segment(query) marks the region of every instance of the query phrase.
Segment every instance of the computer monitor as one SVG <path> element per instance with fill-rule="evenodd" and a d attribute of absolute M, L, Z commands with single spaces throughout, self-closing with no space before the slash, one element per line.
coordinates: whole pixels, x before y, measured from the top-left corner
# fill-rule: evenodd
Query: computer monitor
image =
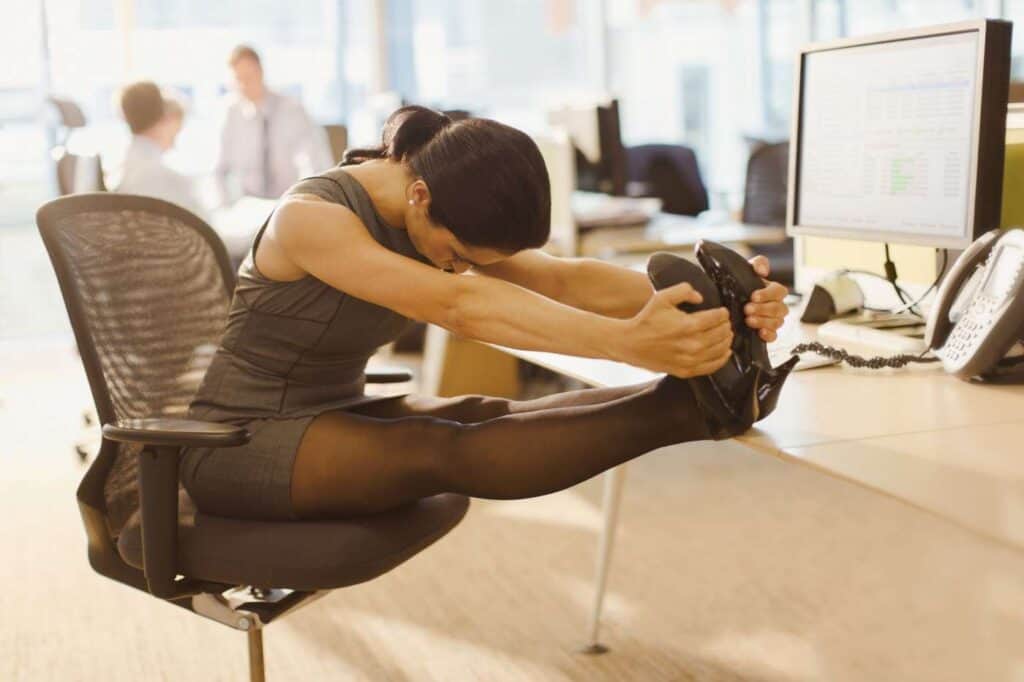
<path fill-rule="evenodd" d="M 622 142 L 618 99 L 612 99 L 604 103 L 566 106 L 548 111 L 548 123 L 568 131 L 576 150 L 577 189 L 621 196 L 626 194 L 627 172 L 625 150 Z"/>
<path fill-rule="evenodd" d="M 980 20 L 813 45 L 801 49 L 798 57 L 786 225 L 790 233 L 962 249 L 983 233 L 999 226 L 1012 23 L 995 20 Z"/>

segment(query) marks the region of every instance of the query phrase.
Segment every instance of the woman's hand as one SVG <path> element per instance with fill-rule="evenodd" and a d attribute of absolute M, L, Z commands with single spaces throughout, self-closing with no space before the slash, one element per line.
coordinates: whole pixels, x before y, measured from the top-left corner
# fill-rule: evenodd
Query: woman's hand
<path fill-rule="evenodd" d="M 788 291 L 783 285 L 766 280 L 770 273 L 770 267 L 768 259 L 764 256 L 758 255 L 749 260 L 757 274 L 765 280 L 767 286 L 754 292 L 751 297 L 751 301 L 745 307 L 746 323 L 750 328 L 758 330 L 760 338 L 766 342 L 771 342 L 777 339 L 777 330 L 781 327 L 788 312 L 788 307 L 782 302 Z"/>
<path fill-rule="evenodd" d="M 636 316 L 623 322 L 627 325 L 619 344 L 621 350 L 619 359 L 634 365 L 684 378 L 710 374 L 723 366 L 730 356 L 733 336 L 728 313 L 725 307 L 691 313 L 682 312 L 676 307 L 681 303 L 702 303 L 701 295 L 689 284 L 684 282 L 656 292 Z"/>

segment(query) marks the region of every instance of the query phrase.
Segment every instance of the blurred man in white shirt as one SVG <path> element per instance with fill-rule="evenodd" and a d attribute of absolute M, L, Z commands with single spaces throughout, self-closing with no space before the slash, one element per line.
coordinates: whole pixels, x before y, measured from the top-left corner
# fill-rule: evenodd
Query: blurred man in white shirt
<path fill-rule="evenodd" d="M 231 97 L 222 127 L 216 172 L 216 177 L 223 201 L 228 204 L 242 195 L 276 198 L 298 180 L 317 173 L 334 165 L 326 134 L 322 127 L 313 122 L 297 100 L 269 90 L 266 86 L 259 56 L 251 47 L 240 45 L 233 50 L 228 60 L 236 91 Z"/>
<path fill-rule="evenodd" d="M 121 91 L 119 101 L 123 116 L 133 135 L 123 161 L 114 191 L 160 198 L 183 207 L 205 219 L 207 214 L 197 195 L 196 187 L 190 178 L 168 167 L 163 160 L 164 154 L 174 146 L 174 141 L 182 127 L 184 112 L 180 103 L 171 96 L 165 95 L 154 82 L 140 81 L 127 86 Z"/>

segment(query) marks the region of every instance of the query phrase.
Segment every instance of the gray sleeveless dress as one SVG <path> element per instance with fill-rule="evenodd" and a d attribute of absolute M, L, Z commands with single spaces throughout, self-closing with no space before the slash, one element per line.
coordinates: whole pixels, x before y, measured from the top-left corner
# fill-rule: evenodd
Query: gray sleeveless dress
<path fill-rule="evenodd" d="M 188 412 L 193 418 L 245 426 L 253 436 L 246 446 L 219 449 L 197 448 L 186 450 L 181 467 L 181 481 L 199 509 L 212 515 L 284 521 L 295 518 L 290 497 L 292 469 L 298 445 L 311 421 L 319 414 L 387 398 L 364 396 L 364 371 L 368 358 L 381 346 L 397 338 L 410 322 L 403 316 L 333 288 L 312 276 L 285 283 L 264 278 L 255 265 L 254 253 L 267 224 L 263 226 L 240 270 L 223 337 Z M 365 189 L 340 166 L 296 184 L 285 194 L 309 193 L 352 209 L 379 243 L 396 252 L 427 263 L 415 250 L 405 231 L 388 227 L 376 211 Z"/>

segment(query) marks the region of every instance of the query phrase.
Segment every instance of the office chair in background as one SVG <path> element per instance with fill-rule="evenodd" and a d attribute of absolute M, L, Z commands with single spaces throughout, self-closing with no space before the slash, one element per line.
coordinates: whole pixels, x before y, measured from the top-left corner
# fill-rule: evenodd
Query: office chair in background
<path fill-rule="evenodd" d="M 789 142 L 759 144 L 752 150 L 747 166 L 743 206 L 741 219 L 743 223 L 773 226 L 786 226 Z M 772 265 L 772 279 L 789 287 L 793 286 L 795 269 L 793 239 L 788 237 L 784 243 L 754 246 L 752 251 L 769 257 Z"/>
<path fill-rule="evenodd" d="M 102 164 L 99 155 L 93 154 L 77 154 L 69 152 L 64 146 L 57 146 L 51 152 L 56 163 L 56 172 L 59 195 L 64 196 L 75 193 L 92 192 L 107 192 L 103 176 Z"/>
<path fill-rule="evenodd" d="M 452 493 L 434 496 L 383 514 L 347 520 L 307 522 L 268 522 L 216 517 L 197 511 L 178 481 L 180 448 L 191 446 L 233 447 L 249 440 L 245 428 L 185 419 L 188 407 L 222 332 L 234 281 L 225 248 L 213 230 L 190 212 L 158 199 L 130 195 L 77 194 L 51 201 L 39 209 L 36 220 L 59 282 L 103 430 L 102 448 L 79 484 L 77 499 L 88 539 L 88 559 L 97 573 L 248 634 L 251 681 L 264 680 L 262 627 L 333 589 L 367 581 L 394 568 L 449 532 L 464 517 L 469 499 Z M 368 375 L 367 381 L 396 378 Z"/>
<path fill-rule="evenodd" d="M 84 114 L 80 106 L 71 100 L 50 96 L 47 100 L 57 114 L 57 142 L 50 152 L 55 164 L 55 172 L 59 195 L 63 196 L 77 192 L 106 191 L 99 154 L 89 154 L 73 153 L 68 150 L 68 143 L 74 131 L 85 127 L 87 122 Z"/>
<path fill-rule="evenodd" d="M 323 126 L 325 130 L 333 159 L 336 164 L 340 163 L 347 147 L 348 135 L 346 126 L 339 124 L 328 124 Z"/>
<path fill-rule="evenodd" d="M 696 155 L 692 149 L 683 145 L 649 144 L 625 148 L 630 193 L 636 196 L 649 196 L 661 199 L 663 212 L 680 215 L 695 216 L 709 208 L 708 194 L 701 176 Z"/>
<path fill-rule="evenodd" d="M 50 96 L 46 101 L 53 107 L 57 114 L 59 127 L 59 137 L 56 144 L 66 145 L 74 129 L 85 127 L 87 122 L 84 113 L 77 103 L 67 99 Z"/>

